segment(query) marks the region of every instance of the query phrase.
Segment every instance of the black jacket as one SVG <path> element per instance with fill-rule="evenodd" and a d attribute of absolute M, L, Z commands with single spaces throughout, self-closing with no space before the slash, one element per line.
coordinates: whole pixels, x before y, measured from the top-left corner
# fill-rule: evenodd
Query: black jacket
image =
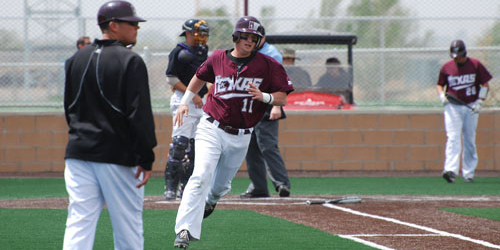
<path fill-rule="evenodd" d="M 67 145 L 65 159 L 70 158 L 98 162 L 118 164 L 128 166 L 140 166 L 146 170 L 151 170 L 154 159 L 153 149 L 157 144 L 149 90 L 147 69 L 144 62 L 140 56 L 127 48 L 117 40 L 100 40 L 96 39 L 93 44 L 85 47 L 75 53 L 66 63 L 65 67 L 66 75 L 65 82 L 64 107 L 66 119 L 69 126 L 69 140 Z"/>

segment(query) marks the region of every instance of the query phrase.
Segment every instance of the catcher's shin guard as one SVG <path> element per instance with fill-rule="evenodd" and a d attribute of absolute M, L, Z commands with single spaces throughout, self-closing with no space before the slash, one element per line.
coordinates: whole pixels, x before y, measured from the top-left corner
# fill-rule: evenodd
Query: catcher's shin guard
<path fill-rule="evenodd" d="M 195 154 L 194 145 L 194 140 L 192 137 L 190 140 L 190 146 L 188 150 L 186 151 L 186 155 L 185 160 L 184 160 L 182 165 L 182 169 L 179 173 L 180 184 L 179 191 L 180 196 L 182 199 L 182 195 L 184 187 L 186 186 L 189 179 L 193 172 L 194 168 L 194 158 Z"/>
<path fill-rule="evenodd" d="M 187 149 L 189 145 L 189 140 L 187 137 L 179 136 L 175 136 L 171 145 L 170 146 L 169 158 L 168 159 L 165 170 L 165 199 L 175 199 L 180 176 L 183 171 L 182 163 Z"/>

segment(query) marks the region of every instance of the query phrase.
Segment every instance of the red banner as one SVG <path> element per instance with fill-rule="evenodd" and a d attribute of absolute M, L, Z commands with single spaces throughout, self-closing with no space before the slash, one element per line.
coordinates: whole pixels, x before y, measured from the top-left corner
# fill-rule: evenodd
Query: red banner
<path fill-rule="evenodd" d="M 287 103 L 284 107 L 285 110 L 329 110 L 352 109 L 354 106 L 351 104 L 347 103 L 342 95 L 318 92 L 308 91 L 297 93 L 292 93 L 287 96 Z"/>

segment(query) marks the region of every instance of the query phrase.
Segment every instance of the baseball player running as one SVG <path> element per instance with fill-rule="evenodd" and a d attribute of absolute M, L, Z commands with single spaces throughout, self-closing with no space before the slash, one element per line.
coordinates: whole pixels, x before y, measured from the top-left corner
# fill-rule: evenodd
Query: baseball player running
<path fill-rule="evenodd" d="M 445 63 L 440 71 L 437 87 L 440 99 L 444 106 L 444 114 L 447 139 L 445 154 L 446 155 L 444 164 L 443 177 L 448 183 L 453 183 L 458 174 L 460 161 L 459 157 L 462 150 L 462 139 L 463 141 L 462 166 L 462 174 L 466 182 L 473 182 L 474 174 L 478 161 L 475 142 L 475 138 L 478 119 L 478 115 L 482 107 L 482 103 L 486 98 L 488 91 L 488 82 L 492 77 L 486 68 L 476 59 L 467 57 L 465 43 L 461 40 L 455 40 L 451 43 L 450 50 L 450 56 L 454 59 Z M 458 99 L 459 103 L 447 99 L 446 94 L 451 95 Z"/>
<path fill-rule="evenodd" d="M 209 27 L 205 20 L 193 19 L 188 19 L 182 26 L 183 32 L 179 35 L 185 37 L 185 42 L 180 43 L 173 49 L 169 55 L 169 63 L 166 72 L 167 80 L 168 84 L 172 86 L 174 93 L 171 98 L 170 103 L 172 117 L 175 117 L 178 108 L 182 97 L 190 81 L 196 72 L 197 68 L 207 59 L 208 48 L 206 45 L 209 34 Z M 208 91 L 205 84 L 198 93 L 188 104 L 190 108 L 189 116 L 184 119 L 184 123 L 180 126 L 173 126 L 169 155 L 165 170 L 165 190 L 164 197 L 168 200 L 175 199 L 177 190 L 179 190 L 179 197 L 182 197 L 183 190 L 193 170 L 194 164 L 194 140 L 196 128 L 202 115 L 203 97 Z"/>
<path fill-rule="evenodd" d="M 173 246 L 187 249 L 191 240 L 199 240 L 201 235 L 201 226 L 203 218 L 210 215 L 219 199 L 229 192 L 232 180 L 242 163 L 247 151 L 253 128 L 261 119 L 269 105 L 276 105 L 281 106 L 286 104 L 286 95 L 293 90 L 293 86 L 281 64 L 267 56 L 255 51 L 262 36 L 259 30 L 260 23 L 255 17 L 246 16 L 239 19 L 236 24 L 233 33 L 234 50 L 216 50 L 198 69 L 191 81 L 181 101 L 174 120 L 174 124 L 182 125 L 190 110 L 188 103 L 198 92 L 206 82 L 214 82 L 203 108 L 204 113 L 197 128 L 195 140 L 195 148 L 196 154 L 194 171 L 184 190 L 184 194 L 179 207 L 176 220 L 175 231 L 177 235 Z"/>

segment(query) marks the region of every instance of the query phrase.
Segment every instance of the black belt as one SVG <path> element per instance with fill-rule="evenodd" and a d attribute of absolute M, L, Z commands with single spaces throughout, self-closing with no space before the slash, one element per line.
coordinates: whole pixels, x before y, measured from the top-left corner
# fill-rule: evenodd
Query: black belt
<path fill-rule="evenodd" d="M 234 135 L 239 135 L 240 129 L 225 125 L 224 125 L 220 123 L 218 124 L 218 128 L 219 128 L 223 130 L 227 133 Z M 244 130 L 243 134 L 250 134 L 251 132 L 251 130 L 249 129 L 242 129 L 240 130 Z M 209 116 L 207 119 L 209 122 L 214 123 L 215 119 L 213 117 Z"/>

